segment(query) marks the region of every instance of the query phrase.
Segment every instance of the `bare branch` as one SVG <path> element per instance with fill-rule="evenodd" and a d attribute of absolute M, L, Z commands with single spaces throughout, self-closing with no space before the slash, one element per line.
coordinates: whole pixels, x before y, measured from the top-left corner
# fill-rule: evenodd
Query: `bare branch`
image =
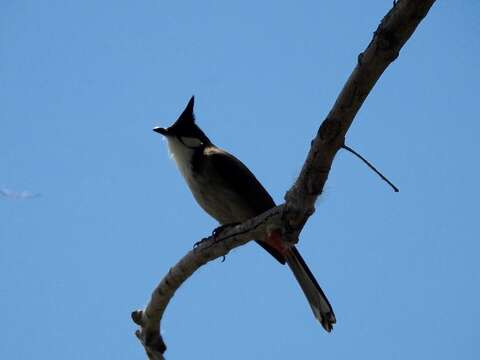
<path fill-rule="evenodd" d="M 185 255 L 168 273 L 154 291 L 146 309 L 132 312 L 132 318 L 141 328 L 135 333 L 142 343 L 150 359 L 162 359 L 166 347 L 160 333 L 160 322 L 167 305 L 180 285 L 201 266 L 212 260 L 225 255 L 232 249 L 242 245 L 255 238 L 261 238 L 272 228 L 283 229 L 284 240 L 294 242 L 298 241 L 298 236 L 309 217 L 313 214 L 315 201 L 322 191 L 330 170 L 335 155 L 344 143 L 345 136 L 355 116 L 371 90 L 388 65 L 396 59 L 402 47 L 428 12 L 435 0 L 399 0 L 382 20 L 366 50 L 359 55 L 357 64 L 327 117 L 320 126 L 298 179 L 285 196 L 286 204 L 274 208 L 259 216 L 239 225 L 221 232 L 217 239 L 211 238 L 201 244 L 201 246 Z"/>
<path fill-rule="evenodd" d="M 143 345 L 150 359 L 162 359 L 166 346 L 160 333 L 160 322 L 166 308 L 177 289 L 197 270 L 208 262 L 228 254 L 231 249 L 241 246 L 267 232 L 270 227 L 274 226 L 278 228 L 283 206 L 277 206 L 260 215 L 234 227 L 227 228 L 214 237 L 212 236 L 202 241 L 200 245 L 187 253 L 176 265 L 171 268 L 153 292 L 150 301 L 144 311 L 139 310 L 132 312 L 132 319 L 141 328 L 136 331 L 136 335 Z"/>
<path fill-rule="evenodd" d="M 321 193 L 325 184 L 334 158 L 338 150 L 344 143 L 345 136 L 355 116 L 369 93 L 388 65 L 398 57 L 400 50 L 413 33 L 421 21 L 425 17 L 435 0 L 399 0 L 382 20 L 366 50 L 358 56 L 358 63 L 343 88 L 330 112 L 319 128 L 301 172 L 295 184 L 285 195 L 286 205 L 286 223 L 295 240 L 309 217 L 314 211 L 314 205 L 317 198 Z"/>

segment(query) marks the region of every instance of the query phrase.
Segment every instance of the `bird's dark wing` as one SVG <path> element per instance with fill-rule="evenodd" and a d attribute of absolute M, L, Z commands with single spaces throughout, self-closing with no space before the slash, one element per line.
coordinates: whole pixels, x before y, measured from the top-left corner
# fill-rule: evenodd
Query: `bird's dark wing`
<path fill-rule="evenodd" d="M 274 201 L 267 191 L 254 175 L 242 162 L 232 155 L 225 151 L 218 149 L 212 152 L 207 152 L 208 158 L 218 176 L 222 178 L 223 182 L 229 184 L 234 192 L 240 195 L 252 211 L 252 217 L 256 216 L 266 211 L 275 206 Z"/>
<path fill-rule="evenodd" d="M 251 217 L 259 215 L 275 206 L 275 203 L 267 191 L 254 175 L 242 162 L 232 155 L 220 149 L 216 149 L 213 151 L 208 151 L 204 154 L 208 157 L 209 162 L 213 167 L 218 177 L 220 177 L 222 183 L 227 183 L 235 193 L 239 195 L 243 202 L 242 206 L 246 206 L 250 209 Z M 263 241 L 255 241 L 278 261 L 282 264 L 285 264 L 285 256 L 279 250 Z M 242 222 L 247 219 L 241 219 Z"/>

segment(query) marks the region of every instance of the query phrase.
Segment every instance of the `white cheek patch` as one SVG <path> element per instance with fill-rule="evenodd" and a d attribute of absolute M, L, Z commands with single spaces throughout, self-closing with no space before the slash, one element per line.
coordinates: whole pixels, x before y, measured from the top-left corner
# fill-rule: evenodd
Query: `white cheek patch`
<path fill-rule="evenodd" d="M 202 143 L 199 139 L 195 138 L 187 137 L 180 137 L 181 142 L 188 147 L 193 148 L 194 148 L 198 147 L 202 145 Z"/>

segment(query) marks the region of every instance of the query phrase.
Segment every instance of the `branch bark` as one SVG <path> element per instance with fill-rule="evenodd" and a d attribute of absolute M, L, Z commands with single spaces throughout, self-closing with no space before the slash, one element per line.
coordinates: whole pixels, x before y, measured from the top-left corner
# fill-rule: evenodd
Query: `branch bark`
<path fill-rule="evenodd" d="M 159 360 L 164 359 L 163 354 L 167 349 L 160 332 L 160 324 L 165 310 L 177 289 L 197 270 L 208 262 L 226 255 L 232 249 L 245 244 L 254 238 L 261 238 L 272 226 L 279 229 L 283 205 L 271 209 L 266 212 L 239 225 L 227 228 L 219 233 L 202 240 L 199 245 L 189 252 L 174 266 L 168 272 L 152 293 L 151 298 L 145 309 L 132 312 L 132 320 L 141 327 L 135 334 L 144 347 L 150 360 Z"/>
<path fill-rule="evenodd" d="M 261 238 L 273 228 L 282 230 L 285 241 L 297 242 L 300 233 L 308 219 L 315 212 L 315 201 L 323 190 L 335 155 L 344 143 L 345 136 L 355 116 L 371 90 L 389 64 L 397 58 L 400 50 L 429 11 L 435 0 L 399 0 L 383 18 L 367 48 L 358 57 L 358 63 L 343 88 L 330 112 L 319 128 L 298 179 L 285 196 L 285 204 L 276 207 L 257 217 L 208 238 L 199 246 L 185 255 L 167 274 L 153 292 L 150 301 L 144 310 L 137 310 L 132 313 L 132 319 L 141 328 L 135 332 L 147 352 L 149 359 L 164 359 L 163 354 L 167 349 L 160 333 L 160 322 L 166 307 L 177 289 L 200 267 L 210 261 L 225 255 L 232 249 L 242 245 L 255 238 Z"/>
<path fill-rule="evenodd" d="M 296 182 L 286 194 L 286 213 L 285 220 L 294 238 L 297 237 L 309 217 L 313 214 L 315 201 L 321 193 L 327 179 L 334 158 L 338 150 L 344 143 L 345 136 L 356 114 L 379 78 L 388 66 L 398 57 L 400 50 L 413 33 L 421 21 L 425 17 L 435 0 L 401 0 L 394 4 L 393 8 L 383 18 L 367 48 L 358 57 L 358 61 L 356 66 L 343 88 L 330 112 L 319 128 L 301 172 Z"/>

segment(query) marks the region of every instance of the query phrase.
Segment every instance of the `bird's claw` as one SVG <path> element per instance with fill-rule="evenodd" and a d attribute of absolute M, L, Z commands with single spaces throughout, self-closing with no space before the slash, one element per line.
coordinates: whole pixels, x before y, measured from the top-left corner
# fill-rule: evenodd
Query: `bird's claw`
<path fill-rule="evenodd" d="M 207 241 L 210 240 L 210 237 L 208 237 L 201 239 L 201 240 L 194 243 L 193 249 L 195 249 L 202 244 Z"/>
<path fill-rule="evenodd" d="M 235 226 L 239 224 L 240 223 L 230 223 L 228 224 L 224 224 L 216 228 L 212 231 L 212 235 L 209 237 L 204 238 L 199 241 L 194 243 L 193 248 L 195 250 L 201 245 L 207 241 L 212 240 L 213 237 L 213 243 L 215 243 L 220 240 L 218 236 L 223 230 L 229 227 Z M 221 262 L 225 262 L 226 256 L 223 256 Z"/>
<path fill-rule="evenodd" d="M 213 238 L 211 237 L 208 237 L 204 238 L 199 241 L 194 243 L 193 250 L 195 251 L 200 245 L 209 240 Z M 225 262 L 226 258 L 226 255 L 223 255 L 222 258 L 221 263 Z M 214 237 L 214 242 L 218 241 L 215 238 Z"/>
<path fill-rule="evenodd" d="M 240 223 L 227 223 L 229 224 L 224 224 L 219 226 L 212 231 L 212 236 L 215 238 L 224 230 L 227 228 L 235 226 L 239 224 Z"/>

